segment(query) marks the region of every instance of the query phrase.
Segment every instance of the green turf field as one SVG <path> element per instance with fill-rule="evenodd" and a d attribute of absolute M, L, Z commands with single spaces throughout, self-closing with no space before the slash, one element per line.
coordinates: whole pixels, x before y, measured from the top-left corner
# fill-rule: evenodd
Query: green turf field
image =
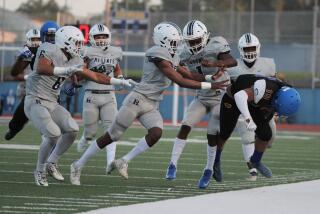
<path fill-rule="evenodd" d="M 222 157 L 224 174 L 224 181 L 219 184 L 212 181 L 209 188 L 205 190 L 197 189 L 197 182 L 202 172 L 206 159 L 206 145 L 199 143 L 188 143 L 180 161 L 176 181 L 166 181 L 164 178 L 171 151 L 171 139 L 176 135 L 176 130 L 166 129 L 163 138 L 155 147 L 133 160 L 129 165 L 129 180 L 124 180 L 115 172 L 111 175 L 105 175 L 105 151 L 101 153 L 88 162 L 87 167 L 82 170 L 82 186 L 72 186 L 69 181 L 69 167 L 72 161 L 80 157 L 74 146 L 61 158 L 60 168 L 67 181 L 59 182 L 49 178 L 49 187 L 39 187 L 34 184 L 33 173 L 37 157 L 37 150 L 30 146 L 26 149 L 4 149 L 3 144 L 39 145 L 40 137 L 36 130 L 29 125 L 11 142 L 2 141 L 6 127 L 3 123 L 0 127 L 1 144 L 0 153 L 0 213 L 73 213 L 100 208 L 184 197 L 224 191 L 251 188 L 262 186 L 304 181 L 316 179 L 320 179 L 320 135 L 308 135 L 293 133 L 281 133 L 273 147 L 269 149 L 264 158 L 264 162 L 273 170 L 274 175 L 272 179 L 259 178 L 256 182 L 246 181 L 247 170 L 242 158 L 241 146 L 237 139 L 229 140 Z M 145 134 L 145 130 L 138 128 L 130 128 L 122 139 L 133 142 Z M 131 149 L 133 145 L 117 145 L 117 159 Z M 205 141 L 205 131 L 192 131 L 191 139 Z"/>

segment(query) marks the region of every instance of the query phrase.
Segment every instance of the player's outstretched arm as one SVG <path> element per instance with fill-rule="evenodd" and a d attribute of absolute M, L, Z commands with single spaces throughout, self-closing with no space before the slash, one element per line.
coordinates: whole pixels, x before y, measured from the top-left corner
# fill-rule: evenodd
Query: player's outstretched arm
<path fill-rule="evenodd" d="M 171 63 L 166 60 L 162 60 L 160 61 L 155 62 L 155 64 L 159 69 L 162 73 L 163 73 L 171 80 L 176 83 L 181 87 L 189 88 L 194 89 L 221 89 L 227 86 L 225 84 L 227 81 L 212 83 L 195 81 L 191 79 L 184 78 L 180 73 L 175 71 L 172 67 Z"/>
<path fill-rule="evenodd" d="M 202 60 L 201 64 L 206 67 L 216 67 L 225 68 L 237 66 L 237 61 L 228 53 L 221 53 L 220 55 L 219 53 L 218 59 L 217 61 L 213 61 L 209 60 L 206 59 Z"/>
<path fill-rule="evenodd" d="M 11 75 L 14 77 L 18 77 L 20 81 L 19 75 L 23 73 L 25 69 L 29 64 L 31 62 L 27 61 L 22 60 L 24 59 L 18 58 L 11 69 Z"/>
<path fill-rule="evenodd" d="M 178 66 L 177 71 L 178 72 L 185 78 L 197 81 L 199 82 L 206 81 L 205 78 L 205 76 L 201 74 L 189 71 L 186 67 L 182 66 Z"/>

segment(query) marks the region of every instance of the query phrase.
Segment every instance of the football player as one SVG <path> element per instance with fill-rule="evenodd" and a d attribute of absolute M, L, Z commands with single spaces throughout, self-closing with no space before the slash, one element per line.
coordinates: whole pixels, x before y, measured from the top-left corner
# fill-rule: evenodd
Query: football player
<path fill-rule="evenodd" d="M 114 90 L 115 90 L 114 86 L 101 84 L 91 81 L 87 81 L 85 87 L 85 92 L 83 100 L 83 111 L 82 115 L 84 124 L 84 132 L 77 146 L 78 152 L 83 152 L 87 147 L 97 132 L 99 119 L 100 120 L 104 131 L 106 132 L 114 118 L 117 112 L 117 104 Z M 104 74 L 111 77 L 123 78 L 122 72 L 119 63 L 122 58 L 122 51 L 120 47 L 111 46 L 111 32 L 107 27 L 101 24 L 95 24 L 90 30 L 89 35 L 89 39 L 91 46 L 86 48 L 85 53 L 85 60 L 89 69 L 96 72 Z M 115 157 L 116 143 L 112 143 L 106 147 L 107 159 L 107 166 L 106 171 L 108 175 L 111 171 L 111 164 Z"/>
<path fill-rule="evenodd" d="M 58 170 L 57 165 L 58 160 L 61 156 L 72 144 L 79 129 L 78 125 L 73 119 L 68 111 L 61 106 L 57 102 L 61 86 L 63 85 L 65 78 L 69 77 L 75 74 L 96 82 L 103 84 L 126 85 L 131 86 L 130 81 L 118 79 L 95 72 L 89 70 L 83 66 L 83 60 L 80 56 L 80 52 L 84 39 L 82 32 L 78 28 L 71 26 L 65 26 L 58 29 L 55 35 L 55 44 L 46 42 L 41 45 L 37 52 L 33 71 L 27 79 L 25 104 L 24 109 L 27 116 L 40 131 L 42 135 L 42 141 L 39 149 L 37 166 L 34 175 L 36 184 L 40 186 L 48 186 L 47 177 L 47 172 L 56 179 L 61 181 L 65 179 Z"/>
<path fill-rule="evenodd" d="M 11 70 L 11 74 L 16 80 L 21 81 L 18 85 L 17 89 L 17 93 L 21 99 L 20 103 L 14 113 L 12 118 L 9 123 L 9 128 L 5 135 L 5 140 L 11 140 L 19 132 L 23 129 L 24 125 L 28 122 L 28 118 L 26 116 L 24 112 L 25 85 L 25 81 L 29 74 L 33 68 L 34 60 L 37 50 L 41 42 L 40 35 L 40 31 L 37 29 L 30 29 L 26 34 L 26 38 L 27 40 L 25 45 L 19 54 Z"/>
<path fill-rule="evenodd" d="M 146 51 L 143 69 L 143 75 L 141 81 L 125 99 L 115 119 L 106 133 L 91 144 L 79 160 L 72 162 L 70 169 L 70 182 L 75 185 L 80 185 L 80 180 L 81 170 L 89 159 L 105 147 L 120 138 L 125 130 L 129 128 L 135 119 L 138 119 L 142 125 L 146 128 L 148 133 L 138 141 L 137 145 L 128 153 L 121 158 L 114 161 L 114 166 L 123 177 L 128 179 L 128 174 L 127 172 L 128 164 L 133 158 L 152 147 L 161 138 L 163 126 L 163 119 L 158 109 L 159 103 L 162 99 L 164 90 L 170 86 L 173 81 L 183 87 L 198 89 L 217 89 L 225 87 L 225 81 L 215 82 L 205 82 L 205 75 L 194 74 L 179 66 L 179 57 L 177 53 L 177 48 L 181 40 L 181 33 L 179 28 L 173 23 L 164 22 L 155 26 L 153 34 L 153 38 L 155 45 Z M 210 81 L 213 78 L 210 75 Z"/>
<path fill-rule="evenodd" d="M 254 168 L 266 178 L 271 178 L 272 174 L 271 170 L 261 162 L 263 154 L 268 144 L 272 137 L 272 131 L 270 125 L 270 120 L 272 120 L 275 112 L 276 112 L 280 115 L 289 116 L 295 113 L 299 108 L 301 101 L 299 93 L 296 90 L 285 83 L 273 77 L 266 77 L 261 75 L 245 74 L 239 76 L 233 84 L 227 88 L 227 91 L 223 97 L 221 102 L 220 117 L 220 132 L 218 138 L 218 144 L 223 146 L 233 131 L 238 121 L 240 114 L 242 115 L 247 130 L 255 132 L 254 151 L 249 160 L 250 165 Z"/>
<path fill-rule="evenodd" d="M 238 43 L 238 48 L 240 55 L 240 59 L 237 58 L 238 66 L 228 69 L 228 72 L 230 76 L 232 81 L 235 81 L 238 76 L 244 74 L 256 74 L 271 77 L 276 77 L 276 71 L 274 59 L 270 58 L 260 57 L 260 51 L 261 45 L 258 38 L 254 35 L 250 33 L 246 33 L 241 36 Z M 248 180 L 255 181 L 257 178 L 257 170 L 250 165 L 250 158 L 254 150 L 255 132 L 246 128 L 246 124 L 241 115 L 237 124 L 235 130 L 241 137 L 242 148 L 244 160 L 245 160 L 249 169 L 249 175 Z M 216 158 L 214 166 L 214 177 L 218 182 L 222 182 L 222 174 L 220 158 L 221 156 L 222 148 L 218 145 Z M 269 122 L 270 127 L 272 131 L 272 137 L 269 144 L 273 141 L 275 135 L 276 129 L 276 125 L 273 119 Z"/>
<path fill-rule="evenodd" d="M 192 127 L 199 122 L 206 114 L 210 113 L 210 117 L 207 130 L 207 138 L 208 142 L 207 147 L 207 163 L 203 173 L 203 175 L 198 184 L 200 188 L 204 188 L 208 185 L 212 175 L 212 171 L 215 157 L 216 147 L 212 146 L 216 139 L 217 134 L 219 131 L 219 118 L 213 114 L 214 111 L 218 111 L 221 98 L 224 92 L 224 89 L 220 89 L 214 90 L 212 89 L 196 90 L 197 95 L 190 105 L 189 105 L 182 121 L 182 125 L 174 142 L 171 158 L 166 175 L 166 179 L 171 180 L 176 179 L 177 164 L 180 156 L 185 146 L 187 139 Z M 191 71 L 206 75 L 216 73 L 219 68 L 231 67 L 236 65 L 236 61 L 230 54 L 230 48 L 228 42 L 223 37 L 219 36 L 213 37 L 209 39 L 209 33 L 205 25 L 201 21 L 193 20 L 186 24 L 183 30 L 183 38 L 186 44 L 180 55 L 181 59 L 181 65 L 186 66 Z M 212 63 L 211 67 L 203 67 L 200 62 L 205 63 L 208 58 Z M 229 78 L 226 72 L 221 78 L 228 80 Z"/>

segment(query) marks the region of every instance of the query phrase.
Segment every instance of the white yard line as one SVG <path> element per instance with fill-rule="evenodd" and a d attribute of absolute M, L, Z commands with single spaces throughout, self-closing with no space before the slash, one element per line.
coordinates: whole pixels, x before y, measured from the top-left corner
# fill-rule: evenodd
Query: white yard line
<path fill-rule="evenodd" d="M 94 210 L 85 213 L 90 214 L 110 213 L 115 214 L 130 214 L 134 213 L 145 214 L 164 214 L 162 213 L 172 214 L 176 213 L 191 214 L 202 212 L 205 212 L 225 214 L 233 213 L 240 214 L 247 214 L 250 210 L 254 210 L 260 214 L 277 214 L 282 213 L 299 214 L 303 213 L 310 214 L 319 212 L 320 185 L 320 180 L 313 181 L 291 184 L 286 184 L 275 186 L 262 187 L 253 189 L 217 193 L 178 199 L 173 199 L 155 202 L 116 207 Z"/>

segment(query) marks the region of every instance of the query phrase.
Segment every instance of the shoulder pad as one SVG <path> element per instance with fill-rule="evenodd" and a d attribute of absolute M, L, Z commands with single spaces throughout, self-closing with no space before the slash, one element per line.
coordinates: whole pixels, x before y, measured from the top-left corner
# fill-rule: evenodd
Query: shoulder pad
<path fill-rule="evenodd" d="M 165 48 L 158 46 L 154 46 L 152 47 L 146 51 L 146 57 L 154 57 L 161 58 L 168 61 L 172 61 L 172 57 L 166 48 Z"/>
<path fill-rule="evenodd" d="M 115 55 L 117 59 L 118 57 L 119 61 L 122 60 L 123 52 L 121 47 L 111 46 L 107 49 L 111 52 L 111 53 Z"/>
<path fill-rule="evenodd" d="M 59 52 L 59 47 L 54 44 L 53 44 L 46 42 L 44 43 L 42 43 L 39 47 L 37 53 L 38 55 L 38 53 L 47 58 L 51 60 L 53 60 L 55 55 L 57 52 L 58 50 Z"/>
<path fill-rule="evenodd" d="M 230 47 L 228 43 L 225 38 L 221 37 L 222 36 L 218 36 L 210 39 L 206 47 L 205 48 L 206 53 L 209 54 L 214 54 L 219 55 L 217 54 L 228 52 L 230 51 Z"/>
<path fill-rule="evenodd" d="M 266 81 L 265 79 L 261 79 L 254 82 L 254 84 L 253 89 L 254 87 L 254 103 L 256 104 L 261 100 L 265 93 L 266 87 Z"/>

